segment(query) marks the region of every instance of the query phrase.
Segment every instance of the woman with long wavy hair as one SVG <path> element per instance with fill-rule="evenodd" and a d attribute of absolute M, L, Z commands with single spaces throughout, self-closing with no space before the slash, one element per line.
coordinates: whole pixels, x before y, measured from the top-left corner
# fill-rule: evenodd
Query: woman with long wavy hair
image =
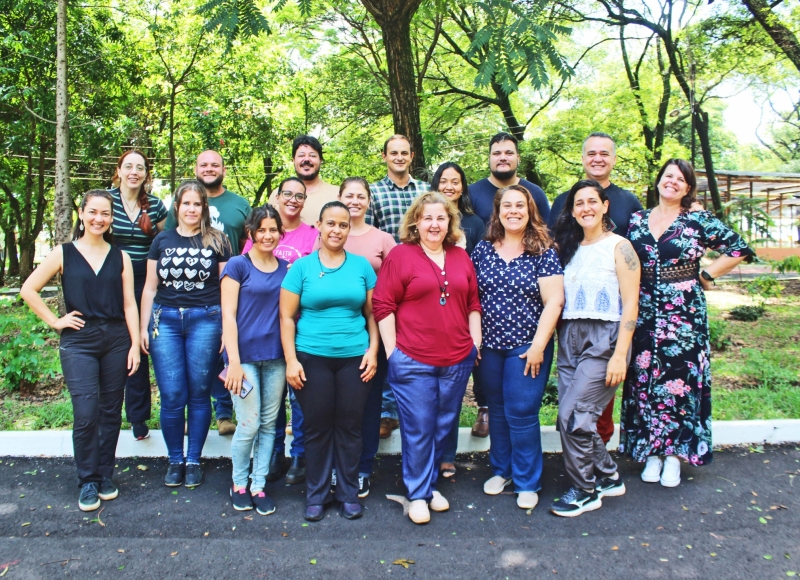
<path fill-rule="evenodd" d="M 147 254 L 156 235 L 163 230 L 168 212 L 161 200 L 150 193 L 152 182 L 151 166 L 144 153 L 135 149 L 126 150 L 119 158 L 112 180 L 113 189 L 109 190 L 113 200 L 113 217 L 114 245 L 128 254 L 132 261 L 135 299 L 138 306 L 141 302 L 142 293 L 147 275 Z M 146 422 L 151 418 L 151 397 L 149 371 L 149 357 L 142 354 L 140 367 L 127 381 L 125 389 L 125 407 L 127 420 L 131 425 L 134 438 L 140 441 L 150 436 Z"/>
<path fill-rule="evenodd" d="M 148 272 L 142 299 L 141 330 L 141 346 L 144 353 L 151 354 L 161 399 L 160 422 L 169 457 L 169 465 L 164 485 L 195 487 L 203 482 L 200 460 L 211 419 L 211 382 L 217 380 L 216 371 L 221 346 L 222 320 L 221 314 L 220 277 L 231 254 L 230 242 L 225 234 L 212 227 L 206 189 L 200 181 L 190 180 L 181 184 L 175 192 L 173 208 L 178 224 L 176 229 L 161 232 L 154 241 L 148 255 Z M 188 448 L 184 457 L 184 423 L 188 432 Z"/>
<path fill-rule="evenodd" d="M 488 402 L 491 433 L 490 463 L 494 474 L 484 485 L 484 493 L 497 496 L 512 483 L 521 509 L 532 509 L 537 505 L 543 464 L 539 418 L 539 412 L 553 357 L 553 335 L 564 301 L 563 274 L 546 227 L 528 190 L 519 184 L 500 189 L 495 195 L 493 211 L 486 240 L 479 242 L 472 255 L 477 277 L 483 316 L 483 343 L 480 366 L 476 370 Z"/>
<path fill-rule="evenodd" d="M 623 496 L 626 488 L 597 429 L 597 422 L 614 397 L 615 390 L 626 374 L 637 317 L 640 275 L 639 261 L 629 241 L 613 232 L 613 225 L 608 216 L 609 202 L 608 194 L 598 181 L 580 180 L 568 191 L 563 210 L 556 223 L 555 236 L 561 262 L 564 268 L 566 301 L 559 330 L 558 363 L 558 425 L 570 487 L 562 497 L 551 505 L 551 511 L 559 516 L 572 517 L 600 508 L 604 497 Z"/>

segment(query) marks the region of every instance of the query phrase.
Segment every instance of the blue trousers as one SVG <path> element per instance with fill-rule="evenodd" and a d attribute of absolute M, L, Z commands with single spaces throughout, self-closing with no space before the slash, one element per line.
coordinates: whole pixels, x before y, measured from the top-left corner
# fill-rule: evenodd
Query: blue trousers
<path fill-rule="evenodd" d="M 275 434 L 273 451 L 273 455 L 278 454 L 285 457 L 285 442 L 286 436 L 287 416 L 285 408 L 285 401 L 288 394 L 290 400 L 293 438 L 291 444 L 290 455 L 293 457 L 305 457 L 304 432 L 304 417 L 299 403 L 292 389 L 285 385 L 281 404 L 275 424 Z"/>
<path fill-rule="evenodd" d="M 211 420 L 211 405 L 210 396 L 213 383 L 218 382 L 217 373 L 222 326 L 220 306 L 176 308 L 154 304 L 149 331 L 150 350 L 161 399 L 160 419 L 162 432 L 168 452 L 170 463 L 184 463 L 184 420 L 188 428 L 188 444 L 186 459 L 188 463 L 199 463 Z M 154 327 L 159 333 L 154 337 Z"/>
<path fill-rule="evenodd" d="M 414 360 L 396 348 L 388 358 L 388 381 L 397 400 L 403 452 L 403 477 L 410 500 L 431 500 L 438 475 L 438 469 L 447 439 L 458 419 L 458 413 L 477 354 L 477 349 L 473 348 L 472 352 L 463 360 L 455 365 L 444 367 L 431 366 Z"/>
<path fill-rule="evenodd" d="M 375 457 L 379 448 L 380 438 L 380 426 L 382 402 L 382 395 L 385 388 L 389 388 L 386 382 L 387 368 L 386 354 L 382 342 L 379 348 L 376 373 L 372 380 L 372 385 L 364 409 L 362 421 L 362 450 L 359 465 L 359 477 L 371 477 Z"/>
<path fill-rule="evenodd" d="M 539 492 L 543 463 L 539 412 L 553 357 L 554 346 L 552 339 L 545 349 L 543 362 L 538 376 L 524 375 L 526 359 L 518 357 L 528 351 L 529 345 L 525 345 L 509 350 L 482 349 L 480 364 L 477 369 L 488 405 L 491 431 L 490 463 L 494 474 L 512 480 L 516 492 L 528 491 Z"/>

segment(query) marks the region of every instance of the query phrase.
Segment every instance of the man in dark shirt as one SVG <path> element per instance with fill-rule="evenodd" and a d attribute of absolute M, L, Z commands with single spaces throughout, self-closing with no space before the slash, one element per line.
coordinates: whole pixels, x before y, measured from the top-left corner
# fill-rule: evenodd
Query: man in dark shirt
<path fill-rule="evenodd" d="M 517 176 L 517 170 L 519 163 L 518 140 L 510 133 L 500 132 L 491 138 L 489 144 L 490 149 L 489 162 L 490 176 L 469 186 L 469 195 L 475 212 L 484 222 L 488 228 L 494 208 L 494 198 L 497 191 L 507 186 L 519 184 L 529 191 L 536 205 L 542 221 L 547 222 L 550 212 L 549 203 L 542 189 L 536 185 Z M 478 409 L 477 419 L 472 428 L 472 436 L 487 437 L 489 433 L 487 404 L 480 385 L 473 375 L 473 392 Z"/>
<path fill-rule="evenodd" d="M 469 190 L 471 200 L 476 214 L 481 217 L 488 228 L 493 210 L 494 197 L 497 190 L 507 186 L 519 184 L 526 188 L 531 194 L 543 221 L 547 223 L 550 212 L 549 203 L 542 189 L 536 185 L 517 176 L 517 170 L 520 159 L 518 151 L 518 140 L 509 133 L 501 132 L 491 138 L 489 161 L 490 176 L 470 185 Z"/>
<path fill-rule="evenodd" d="M 609 134 L 598 132 L 594 132 L 587 137 L 583 144 L 582 163 L 587 180 L 592 179 L 601 184 L 609 199 L 609 210 L 608 214 L 613 224 L 613 232 L 622 236 L 626 236 L 632 214 L 643 209 L 641 204 L 634 194 L 627 190 L 621 188 L 610 181 L 610 175 L 616 163 L 616 145 Z M 613 413 L 614 399 L 612 399 L 597 423 L 597 430 L 604 443 L 608 443 L 614 432 Z M 549 229 L 552 233 L 556 223 L 563 209 L 568 192 L 564 192 L 554 200 L 548 222 Z"/>
<path fill-rule="evenodd" d="M 609 216 L 614 226 L 613 232 L 624 237 L 626 235 L 632 214 L 643 209 L 642 205 L 636 196 L 629 191 L 621 188 L 610 181 L 610 175 L 616 163 L 616 146 L 611 136 L 605 133 L 596 132 L 589 135 L 583 144 L 582 163 L 586 178 L 595 180 L 601 184 L 609 198 Z M 568 192 L 564 192 L 554 200 L 548 221 L 548 227 L 552 233 L 559 217 L 562 212 Z"/>

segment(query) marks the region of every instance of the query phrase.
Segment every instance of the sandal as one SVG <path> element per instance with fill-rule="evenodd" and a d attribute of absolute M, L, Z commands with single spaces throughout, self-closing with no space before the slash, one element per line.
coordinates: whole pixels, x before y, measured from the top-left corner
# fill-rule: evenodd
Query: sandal
<path fill-rule="evenodd" d="M 442 464 L 442 467 L 440 467 L 439 476 L 448 479 L 453 478 L 457 474 L 457 470 L 454 464 Z"/>

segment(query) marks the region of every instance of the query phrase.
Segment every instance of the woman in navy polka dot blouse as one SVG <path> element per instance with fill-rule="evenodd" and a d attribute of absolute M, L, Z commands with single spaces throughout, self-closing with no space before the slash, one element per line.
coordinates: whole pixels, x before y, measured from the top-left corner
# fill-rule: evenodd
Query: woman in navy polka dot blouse
<path fill-rule="evenodd" d="M 483 317 L 482 321 L 483 341 L 480 366 L 476 368 L 488 402 L 492 441 L 489 460 L 494 474 L 484 485 L 485 494 L 498 495 L 513 481 L 518 507 L 532 510 L 537 504 L 543 463 L 539 418 L 539 412 L 553 357 L 553 333 L 564 303 L 563 272 L 544 223 L 529 192 L 522 185 L 513 185 L 497 191 L 494 200 L 494 209 L 486 238 L 476 246 L 471 257 L 476 271 Z"/>

